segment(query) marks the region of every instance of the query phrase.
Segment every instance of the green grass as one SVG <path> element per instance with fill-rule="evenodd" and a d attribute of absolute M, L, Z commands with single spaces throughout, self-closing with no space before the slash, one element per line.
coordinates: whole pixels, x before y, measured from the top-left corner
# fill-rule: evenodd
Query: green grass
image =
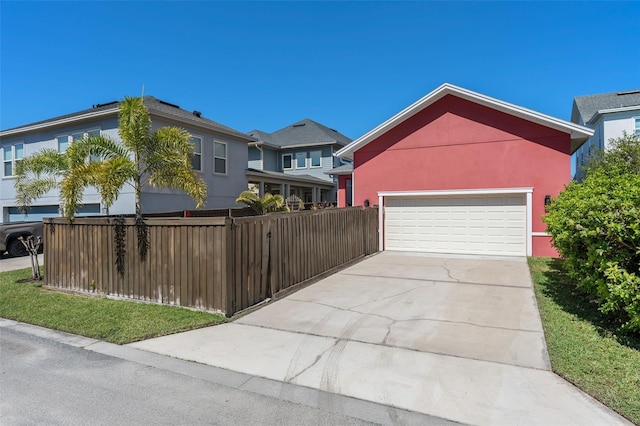
<path fill-rule="evenodd" d="M 40 284 L 26 283 L 16 283 L 17 280 L 30 277 L 30 269 L 0 273 L 0 317 L 37 325 L 52 329 L 98 339 L 118 344 L 124 344 L 145 339 L 222 323 L 227 320 L 222 315 L 193 311 L 182 308 L 172 307 L 66 294 L 42 289 Z"/>
<path fill-rule="evenodd" d="M 616 330 L 619 323 L 599 312 L 597 306 L 589 296 L 575 287 L 563 271 L 561 260 L 544 258 L 530 258 L 529 263 L 539 307 L 552 366 L 555 372 L 636 424 L 640 424 L 640 336 L 620 335 Z"/>

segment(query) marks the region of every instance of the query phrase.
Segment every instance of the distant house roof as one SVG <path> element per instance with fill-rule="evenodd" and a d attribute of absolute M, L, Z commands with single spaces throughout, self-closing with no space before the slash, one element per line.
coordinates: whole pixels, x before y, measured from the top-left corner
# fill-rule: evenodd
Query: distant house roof
<path fill-rule="evenodd" d="M 325 171 L 324 173 L 330 175 L 348 175 L 352 174 L 353 170 L 353 164 L 348 163 L 350 164 L 344 164 L 338 167 L 336 167 L 330 170 Z"/>
<path fill-rule="evenodd" d="M 614 112 L 627 110 L 640 109 L 640 89 L 583 96 L 578 96 L 574 98 L 571 118 L 571 122 L 588 124 L 596 120 L 599 114 L 610 112 Z"/>
<path fill-rule="evenodd" d="M 270 178 L 270 180 L 278 181 L 297 184 L 311 184 L 330 188 L 334 186 L 333 182 L 309 175 L 296 175 L 285 173 L 269 171 L 264 171 L 251 168 L 248 168 L 245 173 L 249 177 L 256 177 L 261 179 Z M 251 179 L 249 179 L 250 183 Z"/>
<path fill-rule="evenodd" d="M 282 148 L 289 148 L 309 146 L 328 145 L 336 144 L 340 146 L 347 146 L 351 141 L 351 139 L 337 131 L 307 118 L 290 125 L 270 134 L 259 130 L 254 130 L 247 133 L 251 136 L 259 139 L 263 142 L 270 145 Z"/>
<path fill-rule="evenodd" d="M 256 129 L 246 133 L 248 134 L 248 135 L 254 138 L 259 142 L 275 147 L 279 147 L 273 140 L 272 135 L 266 132 L 261 131 Z"/>
<path fill-rule="evenodd" d="M 571 153 L 575 152 L 593 133 L 591 129 L 513 104 L 456 86 L 449 83 L 445 83 L 440 86 L 400 112 L 340 150 L 335 155 L 341 158 L 353 159 L 353 153 L 382 135 L 420 112 L 447 95 L 451 95 L 531 122 L 569 134 L 571 139 Z"/>
<path fill-rule="evenodd" d="M 239 131 L 206 118 L 202 116 L 200 112 L 196 111 L 191 112 L 183 109 L 176 105 L 156 98 L 152 96 L 144 96 L 144 103 L 150 114 L 178 122 L 185 123 L 215 131 L 224 134 L 237 137 L 249 141 L 254 141 L 255 139 Z M 5 130 L 0 131 L 0 136 L 7 136 L 44 128 L 61 126 L 80 121 L 84 121 L 100 117 L 104 117 L 118 114 L 120 101 L 114 101 L 106 103 L 93 105 L 92 107 L 81 111 L 52 118 Z"/>

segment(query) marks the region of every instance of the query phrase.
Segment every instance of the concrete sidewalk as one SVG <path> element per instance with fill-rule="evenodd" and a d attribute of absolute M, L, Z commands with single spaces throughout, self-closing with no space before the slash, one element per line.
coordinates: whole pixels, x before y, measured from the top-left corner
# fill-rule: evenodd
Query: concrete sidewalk
<path fill-rule="evenodd" d="M 4 272 L 9 271 L 27 268 L 31 268 L 31 263 L 30 256 L 24 256 L 20 257 L 12 258 L 5 254 L 0 255 L 0 272 Z M 38 259 L 39 265 L 42 266 L 43 264 L 43 254 L 39 254 Z"/>
<path fill-rule="evenodd" d="M 291 384 L 295 384 L 468 424 L 551 424 L 599 425 L 629 424 L 625 420 L 550 371 L 543 333 L 525 259 L 450 257 L 383 252 L 229 324 L 133 343 L 132 347 Z"/>

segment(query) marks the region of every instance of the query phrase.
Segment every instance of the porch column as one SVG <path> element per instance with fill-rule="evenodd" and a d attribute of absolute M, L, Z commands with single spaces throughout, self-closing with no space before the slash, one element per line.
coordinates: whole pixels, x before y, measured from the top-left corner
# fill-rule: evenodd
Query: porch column
<path fill-rule="evenodd" d="M 259 197 L 262 198 L 264 197 L 265 192 L 265 188 L 264 181 L 260 181 L 259 184 Z"/>
<path fill-rule="evenodd" d="M 319 202 L 318 195 L 318 188 L 316 187 L 312 187 L 312 201 L 313 203 L 317 203 Z"/>

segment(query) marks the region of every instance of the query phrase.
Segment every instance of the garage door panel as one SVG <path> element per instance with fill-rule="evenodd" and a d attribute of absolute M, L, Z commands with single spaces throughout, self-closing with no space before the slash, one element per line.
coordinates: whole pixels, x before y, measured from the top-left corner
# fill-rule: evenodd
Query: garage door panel
<path fill-rule="evenodd" d="M 419 197 L 415 198 L 392 197 L 385 199 L 385 248 L 391 250 L 405 250 L 434 252 L 513 255 L 526 255 L 526 199 L 524 194 L 504 195 Z"/>

